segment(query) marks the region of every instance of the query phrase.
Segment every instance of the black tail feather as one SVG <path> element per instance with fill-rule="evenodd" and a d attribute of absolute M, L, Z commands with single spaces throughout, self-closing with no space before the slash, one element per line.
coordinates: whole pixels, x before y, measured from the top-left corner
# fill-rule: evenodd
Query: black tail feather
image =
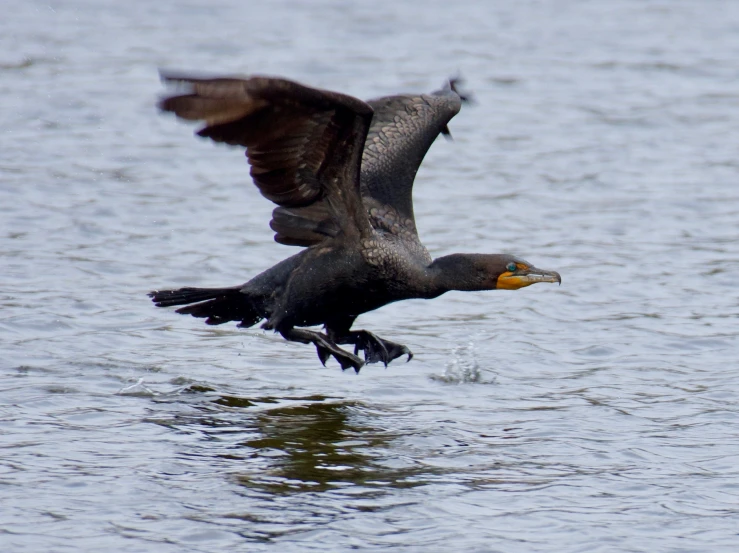
<path fill-rule="evenodd" d="M 263 318 L 250 298 L 242 292 L 242 286 L 226 288 L 196 288 L 188 287 L 175 290 L 152 291 L 148 295 L 158 307 L 168 307 L 180 305 L 187 306 L 177 309 L 177 313 L 191 315 L 198 318 L 206 318 L 206 323 L 212 325 L 222 324 L 231 321 L 240 321 L 240 326 L 250 327 Z"/>
<path fill-rule="evenodd" d="M 167 307 L 179 305 L 185 305 L 206 300 L 232 295 L 234 292 L 238 292 L 241 287 L 219 288 L 199 288 L 187 287 L 182 289 L 172 290 L 153 291 L 147 294 L 158 307 Z"/>

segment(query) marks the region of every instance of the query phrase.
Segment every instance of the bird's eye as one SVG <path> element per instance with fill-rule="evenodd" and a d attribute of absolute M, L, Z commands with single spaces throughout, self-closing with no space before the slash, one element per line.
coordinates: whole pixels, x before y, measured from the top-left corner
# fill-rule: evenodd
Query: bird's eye
<path fill-rule="evenodd" d="M 507 271 L 511 272 L 515 272 L 517 270 L 517 266 L 515 263 L 511 262 L 506 266 Z"/>

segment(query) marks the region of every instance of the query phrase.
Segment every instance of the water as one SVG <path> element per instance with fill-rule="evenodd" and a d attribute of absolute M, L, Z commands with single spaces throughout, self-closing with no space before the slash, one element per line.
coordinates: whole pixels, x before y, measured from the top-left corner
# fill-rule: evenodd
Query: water
<path fill-rule="evenodd" d="M 153 3 L 135 2 L 22 2 L 0 22 L 0 88 L 5 102 L 0 147 L 0 442 L 0 541 L 3 551 L 325 551 L 368 550 L 504 552 L 734 551 L 739 540 L 738 342 L 739 198 L 736 130 L 739 126 L 739 6 L 733 3 L 632 1 L 588 2 L 269 2 Z M 359 319 L 362 326 L 412 348 L 414 361 L 342 373 L 334 363 L 322 369 L 312 348 L 230 325 L 215 328 L 152 306 L 144 294 L 154 287 L 234 285 L 295 251 L 272 243 L 267 223 L 272 206 L 251 186 L 241 153 L 192 138 L 189 127 L 155 113 L 159 68 L 277 74 L 366 98 L 402 91 L 431 91 L 459 70 L 478 99 L 450 124 L 456 141 L 435 143 L 417 179 L 416 212 L 421 235 L 435 256 L 457 251 L 512 252 L 563 275 L 563 286 L 539 285 L 516 292 L 461 293 L 389 306 Z"/>

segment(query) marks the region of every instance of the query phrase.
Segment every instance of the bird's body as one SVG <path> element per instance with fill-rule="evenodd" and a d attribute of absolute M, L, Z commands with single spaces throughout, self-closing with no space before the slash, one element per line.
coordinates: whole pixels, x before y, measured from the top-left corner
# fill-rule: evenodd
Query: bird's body
<path fill-rule="evenodd" d="M 412 186 L 418 167 L 431 144 L 440 133 L 448 134 L 447 123 L 459 111 L 462 101 L 453 84 L 430 95 L 404 95 L 381 98 L 367 103 L 341 94 L 317 90 L 282 79 L 263 77 L 244 79 L 196 79 L 188 77 L 164 77 L 190 86 L 190 93 L 164 99 L 159 107 L 186 119 L 205 120 L 207 125 L 199 134 L 221 142 L 246 146 L 253 180 L 264 196 L 277 204 L 271 223 L 277 242 L 306 248 L 239 286 L 214 289 L 190 288 L 149 293 L 158 306 L 186 305 L 177 312 L 205 318 L 210 325 L 236 321 L 246 328 L 264 320 L 263 328 L 275 330 L 289 340 L 315 344 L 322 363 L 332 356 L 345 368 L 359 369 L 364 362 L 355 355 L 363 349 L 366 362 L 389 362 L 402 355 L 413 356 L 406 347 L 378 337 L 367 331 L 350 330 L 357 316 L 396 301 L 415 298 L 434 298 L 450 290 L 516 289 L 537 282 L 560 281 L 557 273 L 537 270 L 524 261 L 509 255 L 457 254 L 433 260 L 417 236 L 413 212 Z M 354 355 L 340 348 L 338 344 L 354 344 Z M 324 325 L 325 334 L 302 327 Z"/>

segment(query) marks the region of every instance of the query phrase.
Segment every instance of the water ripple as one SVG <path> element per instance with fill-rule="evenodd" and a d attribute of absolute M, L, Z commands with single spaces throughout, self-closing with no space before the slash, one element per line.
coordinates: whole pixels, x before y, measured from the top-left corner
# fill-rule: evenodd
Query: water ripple
<path fill-rule="evenodd" d="M 381 2 L 362 4 L 284 0 L 258 6 L 223 0 L 204 4 L 23 3 L 0 23 L 0 83 L 7 105 L 0 164 L 0 360 L 1 490 L 0 541 L 8 551 L 344 551 L 352 549 L 515 551 L 735 551 L 739 502 L 737 377 L 739 233 L 736 148 L 739 54 L 734 3 L 712 11 L 699 2 L 507 3 Z M 266 224 L 272 208 L 251 185 L 242 153 L 193 139 L 188 128 L 155 114 L 157 67 L 276 74 L 367 98 L 401 91 L 429 91 L 459 71 L 477 99 L 450 124 L 455 141 L 435 143 L 418 175 L 414 203 L 420 232 L 433 254 L 506 251 L 562 272 L 562 287 L 531 287 L 518 292 L 452 293 L 431 302 L 407 301 L 361 317 L 361 325 L 407 344 L 417 354 L 412 363 L 365 368 L 359 376 L 319 366 L 313 350 L 256 329 L 214 328 L 151 306 L 145 292 L 166 285 L 218 286 L 239 283 L 286 256 Z"/>

